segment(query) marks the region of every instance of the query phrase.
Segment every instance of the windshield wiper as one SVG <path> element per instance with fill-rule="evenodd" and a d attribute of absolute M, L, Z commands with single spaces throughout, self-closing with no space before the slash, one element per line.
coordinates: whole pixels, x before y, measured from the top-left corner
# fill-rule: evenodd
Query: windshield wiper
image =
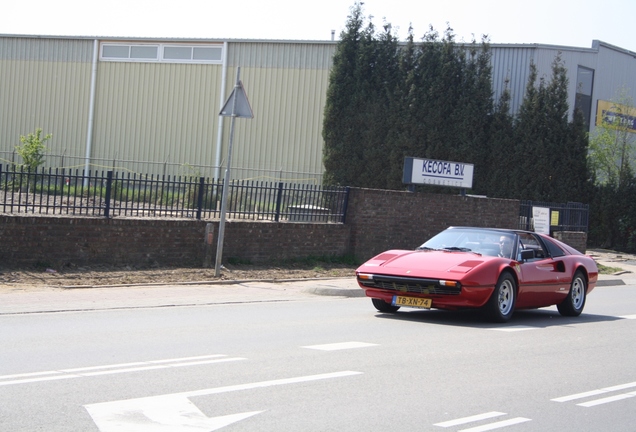
<path fill-rule="evenodd" d="M 421 247 L 416 248 L 416 250 L 430 251 L 434 251 L 439 249 L 437 249 L 424 246 L 419 246 Z"/>
<path fill-rule="evenodd" d="M 445 247 L 444 250 L 451 251 L 471 252 L 472 252 L 472 249 L 467 248 L 463 247 Z"/>

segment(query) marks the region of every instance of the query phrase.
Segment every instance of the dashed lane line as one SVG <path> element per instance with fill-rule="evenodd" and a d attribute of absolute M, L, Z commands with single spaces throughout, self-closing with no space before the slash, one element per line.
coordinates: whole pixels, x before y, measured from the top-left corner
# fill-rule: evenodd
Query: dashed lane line
<path fill-rule="evenodd" d="M 447 428 L 458 426 L 466 425 L 470 423 L 474 423 L 489 419 L 506 415 L 506 413 L 496 411 L 492 411 L 476 415 L 455 419 L 434 424 L 436 426 Z M 480 432 L 494 430 L 526 422 L 532 420 L 524 417 L 517 417 L 511 419 L 503 420 L 472 427 L 467 429 L 462 429 L 457 432 Z"/>
<path fill-rule="evenodd" d="M 447 421 L 434 424 L 434 426 L 444 427 L 444 428 L 456 426 L 483 420 L 500 416 L 507 415 L 504 413 L 495 411 L 480 414 Z"/>
<path fill-rule="evenodd" d="M 609 394 L 607 393 L 617 392 L 628 389 L 636 388 L 636 382 L 631 382 L 614 386 L 602 388 L 551 399 L 551 401 L 558 402 L 566 402 L 588 398 L 595 396 Z M 605 397 L 591 400 L 577 404 L 577 406 L 590 407 L 622 400 L 636 396 L 636 391 Z"/>
<path fill-rule="evenodd" d="M 318 350 L 329 351 L 349 349 L 369 347 L 373 346 L 377 346 L 377 344 L 360 342 L 351 341 L 353 342 L 347 342 L 327 344 L 306 346 L 303 346 L 303 348 L 313 349 Z"/>
<path fill-rule="evenodd" d="M 37 382 L 96 376 L 143 371 L 161 369 L 219 363 L 226 362 L 245 360 L 245 358 L 237 357 L 228 357 L 225 355 L 216 354 L 202 356 L 157 360 L 128 363 L 105 365 L 37 372 L 18 374 L 0 376 L 0 386 L 4 386 Z"/>

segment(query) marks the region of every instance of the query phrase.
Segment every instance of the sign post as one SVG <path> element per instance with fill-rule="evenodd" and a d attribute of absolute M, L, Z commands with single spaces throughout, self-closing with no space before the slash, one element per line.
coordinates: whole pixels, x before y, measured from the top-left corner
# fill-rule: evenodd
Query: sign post
<path fill-rule="evenodd" d="M 221 268 L 225 226 L 225 222 L 227 209 L 227 201 L 229 189 L 232 152 L 234 132 L 234 125 L 236 117 L 249 118 L 253 118 L 253 113 L 241 81 L 240 80 L 240 67 L 238 67 L 235 87 L 219 113 L 220 116 L 227 116 L 231 117 L 231 127 L 228 148 L 228 153 L 223 188 L 220 219 L 217 244 L 217 248 L 215 266 L 215 277 L 219 277 Z"/>

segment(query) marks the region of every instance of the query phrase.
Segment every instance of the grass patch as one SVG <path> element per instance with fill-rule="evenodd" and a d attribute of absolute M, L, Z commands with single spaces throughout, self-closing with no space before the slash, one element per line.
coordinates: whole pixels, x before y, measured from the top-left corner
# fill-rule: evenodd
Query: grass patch
<path fill-rule="evenodd" d="M 603 274 L 607 275 L 615 273 L 621 271 L 625 270 L 624 269 L 616 267 L 612 267 L 606 266 L 602 264 L 597 263 L 597 266 L 599 270 L 599 274 Z"/>

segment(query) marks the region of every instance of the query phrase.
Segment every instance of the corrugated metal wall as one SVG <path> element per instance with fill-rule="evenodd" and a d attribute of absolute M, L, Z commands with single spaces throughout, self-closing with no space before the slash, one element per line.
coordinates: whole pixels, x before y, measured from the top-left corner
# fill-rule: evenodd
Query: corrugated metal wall
<path fill-rule="evenodd" d="M 20 142 L 20 136 L 33 132 L 39 127 L 43 129 L 43 134 L 52 133 L 54 137 L 46 144 L 50 153 L 84 156 L 82 152 L 77 153 L 77 149 L 84 149 L 86 140 L 92 51 L 93 44 L 92 40 L 8 38 L 0 37 L 0 152 L 0 163 L 5 163 L 13 157 L 11 153 Z M 16 162 L 21 162 L 18 157 Z"/>
<path fill-rule="evenodd" d="M 241 43 L 230 45 L 227 95 L 229 95 L 236 78 L 236 68 L 241 67 L 240 77 L 248 96 L 254 115 L 254 119 L 238 119 L 235 124 L 235 136 L 233 150 L 233 166 L 268 170 L 257 175 L 264 179 L 284 179 L 292 177 L 298 180 L 314 181 L 318 179 L 314 174 L 323 172 L 322 157 L 323 140 L 322 135 L 323 111 L 325 103 L 329 72 L 335 45 L 315 44 Z M 228 144 L 229 117 L 225 126 L 224 146 Z"/>
<path fill-rule="evenodd" d="M 164 171 L 164 166 L 158 163 L 152 172 L 164 174 L 196 174 L 201 170 L 189 171 L 185 165 L 214 165 L 214 140 L 217 128 L 222 66 L 218 65 L 120 62 L 100 62 L 98 70 L 94 138 L 92 157 L 112 161 L 108 166 L 120 169 L 131 165 L 116 162 L 117 160 L 174 164 L 171 168 Z M 201 174 L 210 175 L 210 171 Z"/>
<path fill-rule="evenodd" d="M 529 72 L 529 66 L 535 54 L 535 50 L 512 45 L 514 46 L 500 46 L 492 48 L 493 88 L 496 103 L 502 95 L 508 81 L 508 88 L 511 94 L 511 99 L 510 103 L 512 112 L 517 112 L 525 93 Z"/>
<path fill-rule="evenodd" d="M 619 49 L 615 49 L 609 45 L 599 44 L 599 50 L 596 59 L 598 66 L 595 73 L 595 79 L 593 93 L 593 101 L 599 100 L 614 101 L 620 103 L 627 103 L 636 104 L 636 55 L 633 53 L 626 53 Z M 594 102 L 591 112 L 596 113 L 597 106 Z M 630 101 L 620 100 L 625 97 L 632 99 Z"/>
<path fill-rule="evenodd" d="M 114 169 L 159 174 L 192 174 L 213 176 L 224 171 L 215 169 L 217 150 L 217 131 L 221 120 L 223 129 L 221 168 L 225 168 L 231 121 L 229 117 L 219 118 L 223 65 L 100 61 L 98 65 L 93 137 L 90 169 Z M 237 67 L 241 67 L 241 77 L 254 113 L 254 119 L 236 119 L 233 152 L 233 177 L 292 180 L 319 183 L 322 175 L 322 120 L 334 43 L 281 43 L 229 42 L 227 78 L 225 98 L 229 97 L 235 82 Z M 9 159 L 7 155 L 19 141 L 19 137 L 42 127 L 45 133 L 52 132 L 54 136 L 47 144 L 50 153 L 65 156 L 47 159 L 48 165 L 83 168 L 87 135 L 93 41 L 47 38 L 0 38 L 1 91 L 0 158 Z"/>

